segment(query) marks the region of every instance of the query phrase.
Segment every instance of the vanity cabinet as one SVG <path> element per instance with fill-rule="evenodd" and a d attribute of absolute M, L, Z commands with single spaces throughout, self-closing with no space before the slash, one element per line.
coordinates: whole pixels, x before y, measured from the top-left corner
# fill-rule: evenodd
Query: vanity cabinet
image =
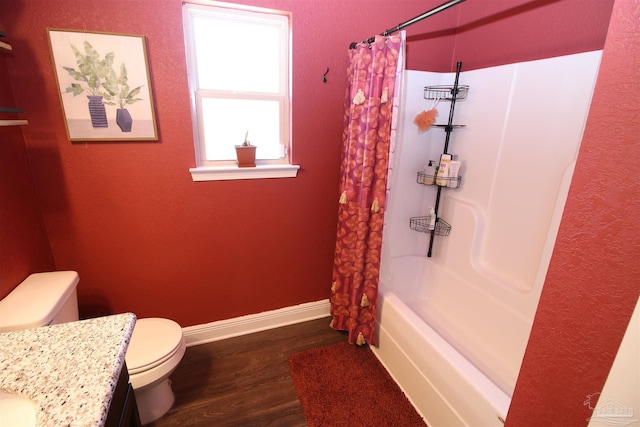
<path fill-rule="evenodd" d="M 141 427 L 141 424 L 136 402 L 133 388 L 129 382 L 129 376 L 125 362 L 120 373 L 117 385 L 115 389 L 105 423 L 105 427 Z"/>

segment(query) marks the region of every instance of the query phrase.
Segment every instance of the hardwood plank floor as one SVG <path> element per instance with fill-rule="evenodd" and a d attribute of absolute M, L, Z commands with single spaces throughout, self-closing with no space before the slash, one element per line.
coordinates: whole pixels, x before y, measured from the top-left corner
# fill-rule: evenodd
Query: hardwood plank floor
<path fill-rule="evenodd" d="M 329 327 L 330 317 L 320 319 L 187 348 L 184 358 L 171 377 L 173 390 L 176 398 L 173 408 L 164 416 L 150 425 L 154 427 L 187 426 L 244 426 L 266 426 L 301 427 L 306 426 L 305 418 L 290 375 L 287 356 L 312 348 L 320 347 L 346 341 L 347 333 L 333 330 Z"/>

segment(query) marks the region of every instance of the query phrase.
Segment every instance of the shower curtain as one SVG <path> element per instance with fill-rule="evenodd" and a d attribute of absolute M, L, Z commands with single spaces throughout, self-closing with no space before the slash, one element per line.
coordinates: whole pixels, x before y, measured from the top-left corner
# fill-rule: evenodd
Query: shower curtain
<path fill-rule="evenodd" d="M 404 63 L 405 32 L 389 37 L 376 36 L 372 44 L 361 43 L 349 51 L 349 62 L 347 71 L 348 83 L 345 98 L 345 105 L 338 221 L 331 291 L 331 328 L 349 331 L 348 341 L 352 344 L 375 344 L 375 328 L 377 293 L 382 243 L 382 232 L 388 177 L 391 172 L 389 165 L 395 139 L 394 134 Z"/>

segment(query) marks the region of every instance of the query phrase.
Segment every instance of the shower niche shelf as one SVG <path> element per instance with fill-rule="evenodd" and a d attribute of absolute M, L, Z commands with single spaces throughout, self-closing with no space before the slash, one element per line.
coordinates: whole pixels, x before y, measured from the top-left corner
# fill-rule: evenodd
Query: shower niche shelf
<path fill-rule="evenodd" d="M 462 181 L 462 175 L 454 177 L 441 178 L 418 171 L 416 180 L 418 184 L 437 187 L 434 209 L 434 213 L 436 217 L 435 224 L 431 221 L 429 216 L 410 217 L 410 228 L 416 231 L 430 234 L 429 246 L 427 256 L 431 258 L 435 236 L 449 236 L 451 229 L 451 225 L 439 217 L 439 205 L 442 188 L 449 188 L 454 189 L 459 188 Z M 450 101 L 450 110 L 447 124 L 433 124 L 432 127 L 443 128 L 446 134 L 444 145 L 443 154 L 448 154 L 448 148 L 451 135 L 454 129 L 464 128 L 466 125 L 454 125 L 453 122 L 455 107 L 457 101 L 466 99 L 470 86 L 458 84 L 462 63 L 458 61 L 455 77 L 454 85 L 446 85 L 428 86 L 424 88 L 424 98 L 438 101 Z M 428 227 L 431 222 L 432 226 Z"/>

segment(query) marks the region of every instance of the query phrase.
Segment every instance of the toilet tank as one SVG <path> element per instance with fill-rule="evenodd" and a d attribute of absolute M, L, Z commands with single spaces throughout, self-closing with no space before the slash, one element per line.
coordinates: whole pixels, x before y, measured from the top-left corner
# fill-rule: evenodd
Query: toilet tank
<path fill-rule="evenodd" d="M 31 274 L 8 295 L 0 301 L 0 332 L 7 332 L 45 326 L 79 320 L 76 288 L 79 281 L 79 277 L 76 271 L 60 271 Z"/>

